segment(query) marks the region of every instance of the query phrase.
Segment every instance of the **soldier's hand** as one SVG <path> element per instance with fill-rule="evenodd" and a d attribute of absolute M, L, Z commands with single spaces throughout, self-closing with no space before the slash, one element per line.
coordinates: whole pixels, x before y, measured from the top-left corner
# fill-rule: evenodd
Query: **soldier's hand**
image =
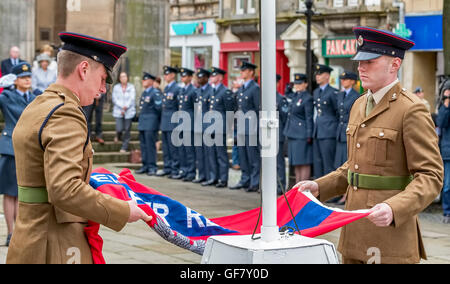
<path fill-rule="evenodd" d="M 371 210 L 370 209 L 371 213 L 367 218 L 377 226 L 380 227 L 387 227 L 391 225 L 393 220 L 393 213 L 392 209 L 389 205 L 385 203 L 375 205 Z"/>
<path fill-rule="evenodd" d="M 128 223 L 132 223 L 137 221 L 142 220 L 146 222 L 148 222 L 152 220 L 152 217 L 146 214 L 143 210 L 139 208 L 137 204 L 134 200 L 133 200 L 128 201 L 128 202 L 130 210 L 130 215 L 128 221 Z"/>
<path fill-rule="evenodd" d="M 293 187 L 298 187 L 298 191 L 301 192 L 306 191 L 310 191 L 313 196 L 317 197 L 319 194 L 319 187 L 317 183 L 313 181 L 302 181 L 300 182 Z"/>

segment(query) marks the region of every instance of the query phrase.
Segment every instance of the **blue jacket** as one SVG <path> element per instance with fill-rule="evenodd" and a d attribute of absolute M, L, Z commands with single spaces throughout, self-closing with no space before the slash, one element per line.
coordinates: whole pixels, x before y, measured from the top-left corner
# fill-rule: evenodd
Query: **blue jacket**
<path fill-rule="evenodd" d="M 24 110 L 36 97 L 30 92 L 29 94 L 28 103 L 23 96 L 19 94 L 16 90 L 5 90 L 0 96 L 0 108 L 3 114 L 5 122 L 5 126 L 1 133 L 0 140 L 0 154 L 9 155 L 14 156 L 14 151 L 13 147 L 12 138 L 13 131 L 21 115 Z"/>
<path fill-rule="evenodd" d="M 338 123 L 337 110 L 337 96 L 338 91 L 334 88 L 329 85 L 321 93 L 318 87 L 314 92 L 314 105 L 316 110 L 317 116 L 314 125 L 313 138 L 320 139 L 336 139 L 336 131 Z"/>
<path fill-rule="evenodd" d="M 276 108 L 278 112 L 279 116 L 278 118 L 279 120 L 279 142 L 284 142 L 285 140 L 284 129 L 288 118 L 289 108 L 289 104 L 288 99 L 277 92 L 276 99 Z"/>
<path fill-rule="evenodd" d="M 305 91 L 300 93 L 296 93 L 295 98 L 294 96 L 291 103 L 290 103 L 288 119 L 284 131 L 284 135 L 291 139 L 303 139 L 312 138 L 313 130 L 313 111 L 314 107 L 313 103 L 313 99 L 309 92 Z"/>
<path fill-rule="evenodd" d="M 359 98 L 360 94 L 353 89 L 352 89 L 347 96 L 345 91 L 337 94 L 337 98 L 338 112 L 339 123 L 337 127 L 336 136 L 338 142 L 347 142 L 347 135 L 346 131 L 349 119 L 350 112 L 353 105 L 355 101 Z"/>
<path fill-rule="evenodd" d="M 441 137 L 440 148 L 443 161 L 444 160 L 450 160 L 450 108 L 446 108 L 443 104 L 439 109 L 438 114 L 436 121 L 437 126 L 441 129 Z"/>
<path fill-rule="evenodd" d="M 213 95 L 214 91 L 212 87 L 208 84 L 205 85 L 205 86 L 197 88 L 196 92 L 195 101 L 195 105 L 196 109 L 194 110 L 196 119 L 200 121 L 196 122 L 197 123 L 198 123 L 202 122 L 202 127 L 197 128 L 194 128 L 194 132 L 197 133 L 203 133 L 203 132 L 208 126 L 207 124 L 203 123 L 203 117 L 209 110 L 210 109 L 209 105 L 209 101 L 210 99 Z"/>
<path fill-rule="evenodd" d="M 181 88 L 180 93 L 178 97 L 179 105 L 179 112 L 183 111 L 187 113 L 188 113 L 189 116 L 191 121 L 191 129 L 193 132 L 194 120 L 194 109 L 196 98 L 196 89 L 191 83 L 189 86 Z M 180 119 L 180 123 L 182 122 Z"/>
<path fill-rule="evenodd" d="M 169 86 L 169 85 L 165 87 L 164 92 L 162 105 L 161 126 L 161 131 L 172 131 L 177 125 L 177 123 L 172 123 L 171 120 L 174 113 L 178 111 L 178 97 L 180 93 L 181 89 L 175 81 Z"/>
<path fill-rule="evenodd" d="M 256 123 L 257 127 L 250 132 L 249 123 L 247 119 L 246 120 L 245 127 L 240 126 L 238 122 L 237 127 L 237 134 L 240 135 L 251 135 L 249 134 L 255 135 L 258 133 L 257 130 L 259 126 L 259 122 L 258 120 L 260 108 L 260 86 L 253 80 L 248 83 L 248 86 L 243 85 L 236 93 L 236 100 L 235 104 L 236 104 L 237 111 L 241 111 L 245 114 L 248 114 L 249 111 L 252 111 L 256 113 Z"/>
<path fill-rule="evenodd" d="M 209 111 L 214 111 L 220 113 L 222 121 L 223 128 L 219 131 L 215 133 L 225 134 L 227 129 L 226 113 L 228 111 L 234 111 L 234 100 L 232 92 L 222 84 L 216 89 L 214 89 L 209 100 Z M 212 123 L 215 123 L 213 119 Z M 210 125 L 212 124 L 208 124 L 207 127 Z"/>
<path fill-rule="evenodd" d="M 162 95 L 158 88 L 151 88 L 144 91 L 141 97 L 140 102 L 140 110 L 138 126 L 138 131 L 154 131 L 159 130 L 160 124 L 162 105 Z"/>

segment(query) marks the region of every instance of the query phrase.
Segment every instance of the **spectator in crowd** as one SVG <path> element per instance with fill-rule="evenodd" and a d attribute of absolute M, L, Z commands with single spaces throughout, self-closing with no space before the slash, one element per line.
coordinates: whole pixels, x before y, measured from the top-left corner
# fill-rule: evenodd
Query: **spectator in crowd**
<path fill-rule="evenodd" d="M 442 157 L 444 164 L 444 180 L 443 189 L 441 193 L 442 200 L 442 204 L 444 217 L 443 222 L 450 225 L 450 107 L 450 84 L 445 91 L 444 89 L 443 101 L 442 104 L 439 108 L 437 119 L 437 125 L 441 131 L 441 139 L 440 148 Z"/>
<path fill-rule="evenodd" d="M 104 103 L 106 100 L 107 92 L 102 94 L 98 97 L 94 99 L 94 103 L 88 106 L 82 107 L 86 115 L 88 126 L 88 130 L 92 137 L 92 120 L 95 112 L 95 133 L 91 140 L 99 143 L 103 145 L 105 142 L 103 138 L 102 124 L 103 114 Z"/>
<path fill-rule="evenodd" d="M 161 79 L 160 77 L 156 77 L 156 78 L 153 83 L 153 88 L 158 89 L 162 94 L 162 91 L 160 87 L 161 83 Z"/>
<path fill-rule="evenodd" d="M 113 110 L 113 116 L 116 121 L 116 136 L 115 141 L 117 144 L 119 140 L 122 140 L 122 146 L 120 152 L 124 153 L 128 151 L 132 121 L 136 114 L 135 102 L 136 92 L 135 88 L 132 84 L 128 82 L 128 76 L 126 72 L 121 72 L 119 78 L 119 83 L 114 86 L 112 94 Z"/>
<path fill-rule="evenodd" d="M 39 66 L 38 57 L 43 54 L 47 54 L 51 59 L 48 69 L 56 72 L 57 74 L 57 64 L 56 60 L 54 56 L 54 48 L 51 46 L 47 44 L 45 45 L 43 45 L 38 56 L 37 56 L 35 61 L 33 63 L 33 68 L 32 66 L 33 73 Z"/>
<path fill-rule="evenodd" d="M 431 112 L 431 107 L 429 102 L 425 99 L 425 95 L 424 91 L 421 87 L 417 87 L 415 91 L 414 92 L 415 96 L 416 94 L 420 99 L 425 105 L 429 112 L 430 110 Z"/>
<path fill-rule="evenodd" d="M 1 62 L 1 73 L 3 76 L 11 73 L 13 67 L 19 64 L 20 63 L 24 62 L 23 60 L 19 58 L 20 56 L 20 50 L 17 46 L 13 46 L 10 50 L 10 58 L 6 59 Z"/>
<path fill-rule="evenodd" d="M 34 95 L 39 95 L 43 93 L 48 86 L 56 81 L 57 74 L 55 69 L 49 69 L 49 66 L 52 61 L 51 57 L 46 53 L 41 53 L 37 58 L 38 64 L 40 66 L 32 71 L 32 87 Z"/>
<path fill-rule="evenodd" d="M 12 134 L 17 122 L 23 111 L 32 100 L 36 97 L 29 91 L 31 87 L 31 66 L 25 62 L 14 66 L 11 71 L 16 77 L 14 84 L 16 88 L 7 88 L 0 96 L 0 108 L 5 120 L 5 127 L 1 133 L 0 140 L 0 194 L 4 194 L 3 201 L 3 209 L 7 226 L 8 233 L 7 235 L 6 246 L 8 246 L 12 235 L 14 223 L 17 215 L 18 205 L 18 187 L 17 183 L 15 157 L 12 140 Z M 10 86 L 1 86 L 5 88 Z"/>

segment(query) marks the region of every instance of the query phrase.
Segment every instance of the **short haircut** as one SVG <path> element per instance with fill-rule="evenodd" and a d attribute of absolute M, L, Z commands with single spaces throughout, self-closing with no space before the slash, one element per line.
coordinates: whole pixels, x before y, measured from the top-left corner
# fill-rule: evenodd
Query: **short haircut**
<path fill-rule="evenodd" d="M 58 74 L 63 77 L 61 78 L 66 78 L 73 73 L 76 67 L 77 66 L 83 61 L 87 61 L 94 69 L 98 68 L 101 64 L 87 57 L 71 51 L 65 50 L 61 50 L 58 54 L 57 58 L 58 68 Z"/>

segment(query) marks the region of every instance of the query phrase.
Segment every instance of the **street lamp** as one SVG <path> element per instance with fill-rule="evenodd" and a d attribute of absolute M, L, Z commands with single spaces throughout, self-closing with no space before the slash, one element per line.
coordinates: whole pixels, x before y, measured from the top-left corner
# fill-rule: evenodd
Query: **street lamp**
<path fill-rule="evenodd" d="M 311 41 L 311 27 L 312 17 L 315 13 L 312 9 L 313 4 L 313 0 L 307 0 L 305 1 L 306 11 L 303 13 L 306 15 L 307 25 L 307 30 L 306 51 L 306 70 L 308 81 L 308 90 L 311 94 L 312 92 L 312 62 Z"/>

